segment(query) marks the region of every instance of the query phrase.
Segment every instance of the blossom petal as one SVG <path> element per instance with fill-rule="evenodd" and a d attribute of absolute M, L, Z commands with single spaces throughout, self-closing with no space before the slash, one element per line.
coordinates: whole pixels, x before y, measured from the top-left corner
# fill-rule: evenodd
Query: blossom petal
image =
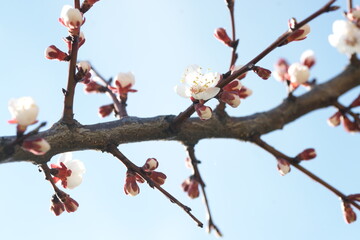
<path fill-rule="evenodd" d="M 200 92 L 198 93 L 193 95 L 194 98 L 197 99 L 207 100 L 214 97 L 219 93 L 220 89 L 221 88 L 216 87 L 212 87 L 205 90 L 206 91 Z"/>

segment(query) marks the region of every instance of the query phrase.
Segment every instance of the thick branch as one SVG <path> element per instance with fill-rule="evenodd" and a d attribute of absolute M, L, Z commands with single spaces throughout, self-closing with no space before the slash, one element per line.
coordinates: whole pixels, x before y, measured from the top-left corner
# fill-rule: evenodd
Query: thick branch
<path fill-rule="evenodd" d="M 312 111 L 329 106 L 332 106 L 339 96 L 360 84 L 360 71 L 359 62 L 353 62 L 339 75 L 325 83 L 316 86 L 309 92 L 296 98 L 294 102 L 286 100 L 276 107 L 268 111 L 259 113 L 244 117 L 227 117 L 220 120 L 216 116 L 207 121 L 202 121 L 197 118 L 188 119 L 176 134 L 167 131 L 174 116 L 161 116 L 150 118 L 146 118 L 126 117 L 120 120 L 98 124 L 82 126 L 79 124 L 73 126 L 71 130 L 66 125 L 59 122 L 55 124 L 49 130 L 42 132 L 37 135 L 46 139 L 50 144 L 52 148 L 45 156 L 35 156 L 30 153 L 24 151 L 17 147 L 13 156 L 10 159 L 4 152 L 4 146 L 14 141 L 15 136 L 0 138 L 0 163 L 18 161 L 32 161 L 38 163 L 46 162 L 50 157 L 61 152 L 91 149 L 100 150 L 104 150 L 109 143 L 119 144 L 126 143 L 156 140 L 173 140 L 191 143 L 195 143 L 199 140 L 207 138 L 233 138 L 248 141 L 251 136 L 258 135 L 262 135 L 284 127 L 287 124 Z"/>

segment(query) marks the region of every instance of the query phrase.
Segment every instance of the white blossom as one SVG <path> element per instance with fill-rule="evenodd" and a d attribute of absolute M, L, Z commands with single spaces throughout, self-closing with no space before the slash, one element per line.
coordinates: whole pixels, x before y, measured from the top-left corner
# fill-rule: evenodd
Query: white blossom
<path fill-rule="evenodd" d="M 59 160 L 58 159 L 59 164 L 61 162 L 65 165 L 67 169 L 71 170 L 71 175 L 66 178 L 67 184 L 67 188 L 72 189 L 78 186 L 82 183 L 83 174 L 85 173 L 85 168 L 84 164 L 80 160 L 74 159 L 72 158 L 72 154 L 71 152 L 67 152 L 62 154 L 61 153 Z"/>
<path fill-rule="evenodd" d="M 180 96 L 185 97 L 192 97 L 199 100 L 207 100 L 215 96 L 219 93 L 220 89 L 216 85 L 220 79 L 220 73 L 214 72 L 202 73 L 202 68 L 197 65 L 190 65 L 185 71 L 183 77 L 181 81 L 184 84 L 175 86 L 175 90 Z"/>
<path fill-rule="evenodd" d="M 301 84 L 302 84 L 308 81 L 310 74 L 309 68 L 306 66 L 299 63 L 294 63 L 289 67 L 288 72 L 288 73 L 290 77 L 290 81 L 294 83 Z"/>
<path fill-rule="evenodd" d="M 135 77 L 133 73 L 132 72 L 129 72 L 125 73 L 119 73 L 115 76 L 114 81 L 119 83 L 122 88 L 130 87 L 134 85 L 135 83 Z"/>
<path fill-rule="evenodd" d="M 360 29 L 358 28 L 352 23 L 348 21 L 342 20 L 336 20 L 333 24 L 333 34 L 329 35 L 328 39 L 330 44 L 334 47 L 338 49 L 338 51 L 344 54 L 351 55 L 355 53 L 360 53 Z"/>
<path fill-rule="evenodd" d="M 27 126 L 32 124 L 36 122 L 37 117 L 39 110 L 39 109 L 34 100 L 30 97 L 20 97 L 22 98 L 15 99 L 11 99 L 8 104 L 8 108 L 12 116 L 12 120 L 8 121 L 11 123 L 16 123 L 22 126 Z"/>
<path fill-rule="evenodd" d="M 65 5 L 62 9 L 59 21 L 66 27 L 71 30 L 79 28 L 82 25 L 83 21 L 83 17 L 81 12 L 77 9 L 69 5 Z"/>

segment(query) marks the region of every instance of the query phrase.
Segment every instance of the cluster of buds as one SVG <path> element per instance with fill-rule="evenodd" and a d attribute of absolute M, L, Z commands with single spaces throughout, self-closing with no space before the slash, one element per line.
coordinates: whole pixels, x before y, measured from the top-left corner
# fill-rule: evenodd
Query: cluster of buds
<path fill-rule="evenodd" d="M 305 161 L 313 159 L 317 156 L 315 150 L 316 149 L 310 148 L 304 150 L 300 153 L 294 158 L 294 161 L 298 163 L 302 161 Z M 283 176 L 290 172 L 291 171 L 290 162 L 285 159 L 281 158 L 277 158 L 277 168 L 280 174 Z"/>
<path fill-rule="evenodd" d="M 289 90 L 292 91 L 296 89 L 300 85 L 306 86 L 310 86 L 310 83 L 308 82 L 310 75 L 310 71 L 311 67 L 315 64 L 315 59 L 313 50 L 308 50 L 303 52 L 300 58 L 300 63 L 294 63 L 289 66 L 289 65 L 285 59 L 279 59 L 275 66 L 275 70 L 273 71 L 273 75 L 276 80 L 282 81 L 286 81 L 289 87 Z"/>
<path fill-rule="evenodd" d="M 306 24 L 301 27 L 297 29 L 297 22 L 295 18 L 293 18 L 288 21 L 289 32 L 293 33 L 289 36 L 287 38 L 282 44 L 281 46 L 285 45 L 293 41 L 300 41 L 306 39 L 307 36 L 310 32 L 310 26 L 307 24 Z"/>
<path fill-rule="evenodd" d="M 17 124 L 17 136 L 19 137 L 23 136 L 28 126 L 37 123 L 37 118 L 39 111 L 39 109 L 34 100 L 30 97 L 23 97 L 16 99 L 12 99 L 9 101 L 8 108 L 11 115 L 12 119 L 7 122 L 13 124 Z M 20 142 L 21 146 L 24 150 L 28 151 L 36 155 L 43 155 L 50 150 L 50 145 L 45 139 L 41 138 L 36 138 L 32 139 L 26 139 Z"/>
<path fill-rule="evenodd" d="M 246 98 L 252 94 L 252 91 L 241 84 L 240 80 L 236 79 L 231 82 L 224 87 L 223 90 L 219 95 L 219 100 L 220 100 L 235 108 L 239 106 L 241 102 L 241 99 L 245 99 Z"/>
<path fill-rule="evenodd" d="M 165 174 L 161 172 L 154 171 L 159 165 L 158 161 L 154 158 L 148 158 L 145 163 L 140 169 L 143 173 L 149 177 L 153 182 L 157 184 L 162 185 L 165 183 L 166 178 L 167 178 Z M 140 189 L 137 183 L 144 183 L 145 181 L 141 176 L 134 172 L 130 170 L 126 171 L 126 175 L 124 187 L 124 191 L 126 195 L 135 196 L 139 194 L 140 193 Z"/>
<path fill-rule="evenodd" d="M 75 212 L 79 206 L 79 204 L 67 194 L 63 192 L 59 192 L 59 196 L 56 194 L 53 195 L 51 200 L 50 211 L 54 213 L 57 217 L 58 216 L 66 210 L 68 213 Z"/>
<path fill-rule="evenodd" d="M 360 6 L 352 9 L 347 13 L 345 13 L 347 20 L 338 20 L 334 21 L 332 28 L 333 34 L 329 35 L 328 38 L 329 43 L 334 47 L 341 53 L 348 55 L 349 57 L 356 53 L 360 53 Z"/>
<path fill-rule="evenodd" d="M 79 10 L 68 5 L 65 5 L 62 10 L 59 20 L 68 30 L 71 35 L 63 39 L 67 45 L 69 54 L 72 49 L 72 44 L 74 41 L 76 35 L 76 41 L 78 41 L 78 47 L 81 47 L 85 42 L 85 37 L 83 32 L 80 32 L 80 27 L 84 22 L 82 14 Z M 68 53 L 62 51 L 53 44 L 45 49 L 45 53 L 44 54 L 46 58 L 52 60 L 56 59 L 60 61 L 69 61 L 71 57 Z"/>
<path fill-rule="evenodd" d="M 196 180 L 194 176 L 191 176 L 184 181 L 181 186 L 185 193 L 186 191 L 188 195 L 192 200 L 198 197 L 199 197 L 199 185 L 200 183 Z"/>
<path fill-rule="evenodd" d="M 216 28 L 214 32 L 214 37 L 222 43 L 229 47 L 234 48 L 236 48 L 238 44 L 238 40 L 236 41 L 231 40 L 231 39 L 228 35 L 225 29 L 223 28 Z"/>
<path fill-rule="evenodd" d="M 358 120 L 354 118 L 352 122 L 345 111 L 341 111 L 339 110 L 334 114 L 327 120 L 328 124 L 333 127 L 339 126 L 341 124 L 343 125 L 345 130 L 348 132 L 353 133 L 360 132 L 360 124 Z M 346 110 L 349 111 L 353 108 L 360 106 L 360 94 L 350 105 Z"/>
<path fill-rule="evenodd" d="M 72 158 L 72 154 L 70 152 L 66 153 L 62 153 L 58 161 L 58 164 L 51 164 L 50 174 L 53 175 L 53 182 L 56 183 L 61 180 L 61 185 L 65 188 L 72 189 L 78 186 L 82 183 L 83 175 L 85 172 L 85 167 L 83 163 L 79 160 L 75 159 Z"/>

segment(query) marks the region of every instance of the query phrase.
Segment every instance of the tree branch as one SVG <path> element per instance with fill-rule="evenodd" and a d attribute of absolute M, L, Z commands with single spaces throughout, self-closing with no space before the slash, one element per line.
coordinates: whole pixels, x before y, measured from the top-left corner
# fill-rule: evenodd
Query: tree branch
<path fill-rule="evenodd" d="M 220 120 L 215 117 L 206 121 L 202 121 L 198 118 L 192 118 L 187 121 L 177 133 L 172 133 L 167 131 L 174 116 L 170 115 L 147 118 L 128 117 L 120 120 L 97 124 L 83 126 L 76 122 L 71 132 L 65 124 L 59 122 L 53 125 L 49 130 L 39 133 L 38 136 L 46 139 L 51 144 L 51 150 L 43 156 L 35 156 L 16 146 L 15 153 L 10 157 L 4 153 L 4 146 L 14 141 L 17 136 L 3 137 L 0 138 L 0 163 L 19 161 L 31 161 L 37 163 L 44 163 L 51 157 L 61 152 L 91 149 L 98 150 L 104 150 L 110 142 L 116 144 L 157 140 L 171 140 L 180 141 L 189 143 L 196 142 L 202 139 L 211 138 L 230 138 L 248 141 L 252 135 L 262 135 L 278 129 L 282 129 L 285 125 L 301 117 L 308 113 L 321 108 L 332 106 L 339 96 L 360 84 L 360 63 L 357 61 L 351 63 L 342 73 L 327 82 L 318 85 L 308 92 L 298 97 L 293 101 L 285 100 L 279 105 L 269 111 L 258 113 L 244 117 L 225 117 Z"/>

